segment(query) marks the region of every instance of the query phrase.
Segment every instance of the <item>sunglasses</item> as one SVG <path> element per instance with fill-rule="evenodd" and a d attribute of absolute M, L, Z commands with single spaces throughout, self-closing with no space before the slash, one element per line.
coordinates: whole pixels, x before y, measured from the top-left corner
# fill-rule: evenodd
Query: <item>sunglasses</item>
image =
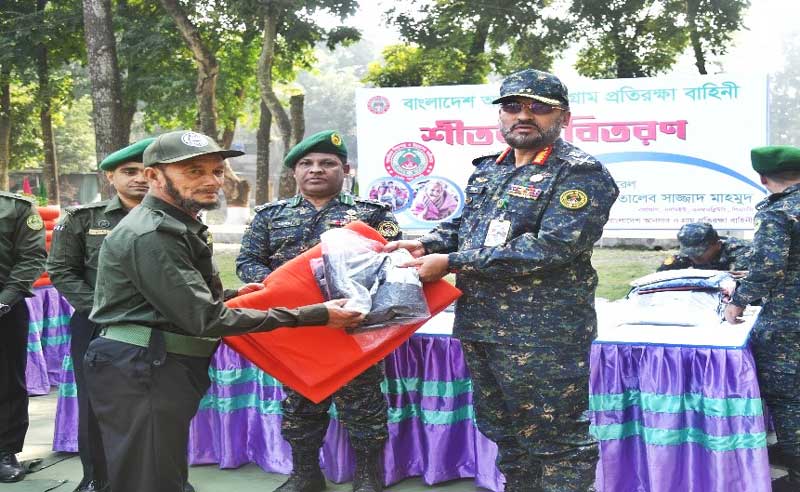
<path fill-rule="evenodd" d="M 544 115 L 549 114 L 556 110 L 564 111 L 564 109 L 540 102 L 534 101 L 527 103 L 516 101 L 507 101 L 500 103 L 500 106 L 503 111 L 510 114 L 516 114 L 521 112 L 523 108 L 527 108 L 532 113 L 536 115 Z"/>

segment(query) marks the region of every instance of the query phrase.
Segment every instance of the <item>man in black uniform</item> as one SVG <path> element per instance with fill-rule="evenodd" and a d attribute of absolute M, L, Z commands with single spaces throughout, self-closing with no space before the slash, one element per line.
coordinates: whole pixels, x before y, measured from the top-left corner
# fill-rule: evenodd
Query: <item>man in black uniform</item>
<path fill-rule="evenodd" d="M 244 282 L 261 282 L 275 269 L 318 243 L 323 232 L 356 220 L 363 221 L 379 231 L 388 240 L 400 238 L 399 228 L 389 206 L 379 202 L 359 198 L 342 191 L 344 175 L 348 172 L 347 150 L 341 137 L 335 131 L 323 131 L 308 137 L 291 149 L 284 160 L 284 165 L 292 168 L 300 193 L 288 200 L 279 200 L 256 208 L 256 215 L 243 237 L 241 250 L 237 262 L 237 273 Z M 340 421 L 348 431 L 356 456 L 356 470 L 352 490 L 360 492 L 380 491 L 383 486 L 381 453 L 387 437 L 387 403 L 380 389 L 384 377 L 383 366 L 379 364 L 368 369 L 329 398 L 316 404 L 286 387 L 287 396 L 283 403 L 282 433 L 292 448 L 293 470 L 287 481 L 277 489 L 281 492 L 318 492 L 326 487 L 325 479 L 320 469 L 318 456 L 330 419 L 328 413 L 331 401 L 335 402 Z"/>
<path fill-rule="evenodd" d="M 0 482 L 15 482 L 23 479 L 26 474 L 14 455 L 22 450 L 28 426 L 28 398 L 25 375 L 27 360 L 27 347 L 29 327 L 29 314 L 24 298 L 32 296 L 31 286 L 44 270 L 46 260 L 44 224 L 31 200 L 15 194 L 0 192 Z"/>
<path fill-rule="evenodd" d="M 127 213 L 141 202 L 148 190 L 148 183 L 144 176 L 142 157 L 144 150 L 155 138 L 146 138 L 109 155 L 98 165 L 116 191 L 116 196 L 108 200 L 66 209 L 66 215 L 55 228 L 48 259 L 47 270 L 53 284 L 75 309 L 70 322 L 71 345 L 70 352 L 73 362 L 78 403 L 78 449 L 83 469 L 83 478 L 74 492 L 85 492 L 107 490 L 107 472 L 101 437 L 96 418 L 89 403 L 82 362 L 89 344 L 97 335 L 97 326 L 88 317 L 92 309 L 99 251 L 103 240 Z"/>
<path fill-rule="evenodd" d="M 129 212 L 106 238 L 100 250 L 93 308 L 89 319 L 101 326 L 100 336 L 91 342 L 83 361 L 90 398 L 102 435 L 111 488 L 114 492 L 181 492 L 187 477 L 187 447 L 190 422 L 209 385 L 208 366 L 221 336 L 267 331 L 283 326 L 329 325 L 334 327 L 355 326 L 364 316 L 342 308 L 344 299 L 297 309 L 274 308 L 266 312 L 249 309 L 228 309 L 222 301 L 237 295 L 236 291 L 223 291 L 206 226 L 195 218 L 201 210 L 217 207 L 224 174 L 224 158 L 241 155 L 238 151 L 222 150 L 207 136 L 189 131 L 177 131 L 161 135 L 145 149 L 143 160 L 150 189 L 140 205 Z M 238 294 L 256 287 L 244 286 Z"/>

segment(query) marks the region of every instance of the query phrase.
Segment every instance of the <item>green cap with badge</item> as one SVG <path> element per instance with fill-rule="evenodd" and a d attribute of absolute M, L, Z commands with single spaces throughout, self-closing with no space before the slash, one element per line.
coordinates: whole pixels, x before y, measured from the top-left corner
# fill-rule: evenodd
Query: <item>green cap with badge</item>
<path fill-rule="evenodd" d="M 284 159 L 284 166 L 294 168 L 296 162 L 309 153 L 314 152 L 330 153 L 341 156 L 344 163 L 347 159 L 347 149 L 341 136 L 336 132 L 332 130 L 326 130 L 312 135 L 304 139 L 292 148 L 287 154 Z"/>
<path fill-rule="evenodd" d="M 105 171 L 112 171 L 117 167 L 122 164 L 130 162 L 143 162 L 143 154 L 148 145 L 154 141 L 155 137 L 148 137 L 116 151 L 110 154 L 100 162 L 99 169 Z"/>
<path fill-rule="evenodd" d="M 242 156 L 244 152 L 236 150 L 224 150 L 210 137 L 193 131 L 185 130 L 181 130 L 161 134 L 144 150 L 143 161 L 145 167 L 161 164 L 173 163 L 208 154 L 216 154 L 223 158 Z"/>
<path fill-rule="evenodd" d="M 527 69 L 510 75 L 503 80 L 500 89 L 500 97 L 491 102 L 496 105 L 511 97 L 526 97 L 557 107 L 569 109 L 568 88 L 553 74 L 533 69 Z"/>
<path fill-rule="evenodd" d="M 781 146 L 768 146 L 753 148 L 751 151 L 751 160 L 753 169 L 760 174 L 766 174 L 790 170 L 800 170 L 800 148 L 783 145 Z"/>

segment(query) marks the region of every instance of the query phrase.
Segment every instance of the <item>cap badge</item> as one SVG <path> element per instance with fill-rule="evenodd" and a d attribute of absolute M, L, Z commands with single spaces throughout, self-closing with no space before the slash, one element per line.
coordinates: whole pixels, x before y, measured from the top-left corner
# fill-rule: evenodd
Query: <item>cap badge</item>
<path fill-rule="evenodd" d="M 208 146 L 209 142 L 207 137 L 201 134 L 194 132 L 190 131 L 185 133 L 181 137 L 181 142 L 188 146 L 193 147 L 203 147 Z"/>
<path fill-rule="evenodd" d="M 342 141 L 341 137 L 338 134 L 334 133 L 330 136 L 332 144 L 338 147 L 342 145 Z"/>

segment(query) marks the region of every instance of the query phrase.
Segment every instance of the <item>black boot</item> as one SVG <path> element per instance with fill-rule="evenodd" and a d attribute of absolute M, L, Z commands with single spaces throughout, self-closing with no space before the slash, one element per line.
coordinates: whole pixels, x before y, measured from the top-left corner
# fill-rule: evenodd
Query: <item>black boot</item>
<path fill-rule="evenodd" d="M 353 492 L 382 492 L 383 488 L 383 479 L 381 453 L 381 448 L 374 448 L 361 451 L 356 450 L 356 468 L 353 483 Z"/>
<path fill-rule="evenodd" d="M 88 480 L 88 481 L 84 479 L 73 492 L 108 492 L 110 489 L 107 483 L 96 480 Z"/>
<path fill-rule="evenodd" d="M 319 466 L 318 456 L 319 450 L 311 452 L 296 451 L 292 449 L 293 465 L 293 469 L 288 479 L 273 492 L 320 492 L 326 488 L 326 482 Z"/>
<path fill-rule="evenodd" d="M 18 462 L 14 453 L 4 451 L 0 453 L 0 482 L 8 483 L 21 481 L 25 475 L 25 471 L 22 465 Z"/>
<path fill-rule="evenodd" d="M 796 492 L 800 491 L 800 482 L 795 481 L 791 480 L 789 476 L 784 476 L 776 480 L 772 481 L 772 492 Z"/>
<path fill-rule="evenodd" d="M 184 484 L 183 488 L 183 492 L 195 492 L 195 488 L 192 485 L 192 484 L 187 481 Z"/>

